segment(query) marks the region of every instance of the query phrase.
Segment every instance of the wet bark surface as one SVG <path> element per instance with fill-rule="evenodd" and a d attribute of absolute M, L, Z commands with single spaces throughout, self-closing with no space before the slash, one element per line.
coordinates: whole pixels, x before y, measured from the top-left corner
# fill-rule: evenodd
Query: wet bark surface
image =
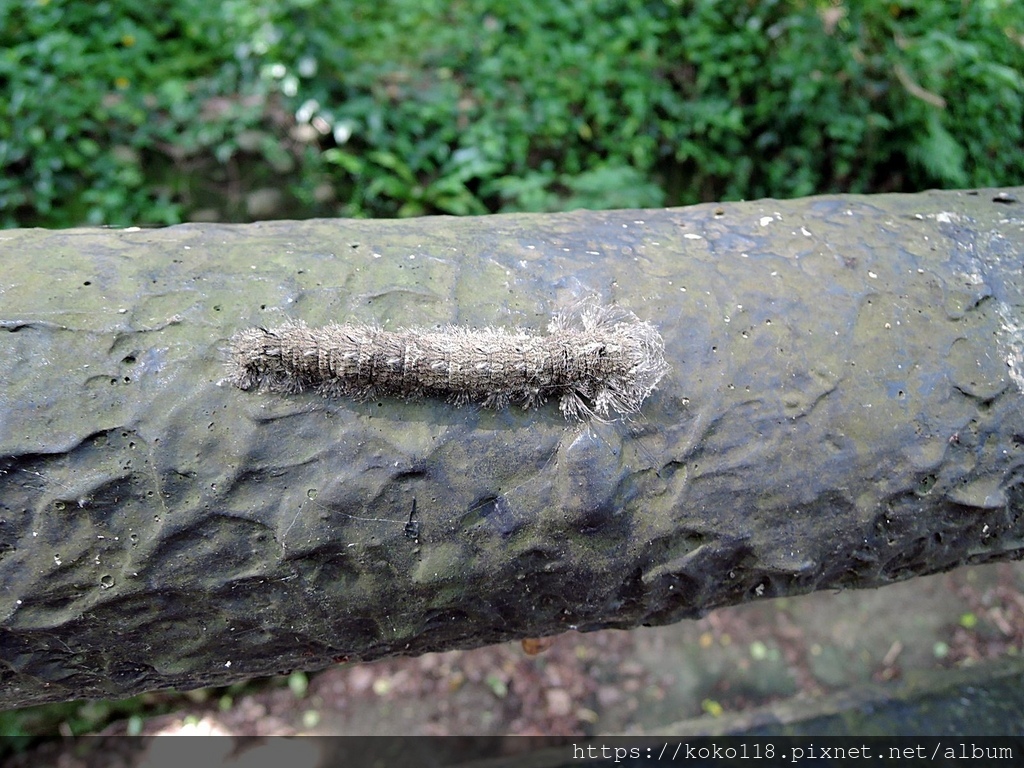
<path fill-rule="evenodd" d="M 0 325 L 0 707 L 172 687 L 187 688 L 351 660 L 474 646 L 565 631 L 669 623 L 725 605 L 822 589 L 873 587 L 966 564 L 1024 555 L 1024 211 L 1019 190 L 735 203 L 666 210 L 375 221 L 271 222 L 241 226 L 190 225 L 159 230 L 4 231 L 5 280 Z M 630 422 L 567 424 L 553 403 L 532 411 L 466 408 L 431 399 L 350 401 L 303 394 L 246 393 L 224 383 L 228 338 L 243 328 L 301 321 L 371 323 L 387 328 L 444 325 L 544 328 L 554 312 L 592 294 L 628 309 L 661 330 L 671 371 Z"/>

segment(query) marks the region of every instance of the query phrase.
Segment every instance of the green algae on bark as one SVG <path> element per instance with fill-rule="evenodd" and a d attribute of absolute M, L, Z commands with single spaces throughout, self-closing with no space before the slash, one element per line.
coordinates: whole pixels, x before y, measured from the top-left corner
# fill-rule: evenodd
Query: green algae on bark
<path fill-rule="evenodd" d="M 666 210 L 372 221 L 268 222 L 245 226 L 189 225 L 159 230 L 4 231 L 4 281 L 0 321 L 0 706 L 201 686 L 333 662 L 465 647 L 556 632 L 672 622 L 737 602 L 822 589 L 875 587 L 928 572 L 1024 555 L 1024 290 L 1021 277 L 1024 223 L 1021 189 L 751 202 Z M 222 381 L 233 333 L 295 321 L 405 327 L 543 327 L 553 312 L 595 293 L 658 327 L 671 369 L 631 421 L 567 424 L 552 403 L 534 411 L 469 409 L 434 400 L 327 400 L 307 394 L 244 393 Z"/>

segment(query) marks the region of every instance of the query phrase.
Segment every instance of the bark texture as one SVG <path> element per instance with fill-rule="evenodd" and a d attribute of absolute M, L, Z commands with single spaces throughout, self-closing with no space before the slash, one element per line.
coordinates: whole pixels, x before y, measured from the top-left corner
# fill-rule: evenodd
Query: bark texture
<path fill-rule="evenodd" d="M 685 209 L 378 221 L 270 222 L 244 226 L 190 225 L 158 230 L 5 231 L 0 239 L 0 707 L 226 683 L 251 676 L 561 632 L 673 622 L 723 605 L 815 590 L 876 586 L 961 565 L 1024 556 L 1024 204 L 1024 189 L 704 205 Z M 658 327 L 671 370 L 629 422 L 567 424 L 553 401 L 537 410 L 465 408 L 436 399 L 325 399 L 314 393 L 244 392 L 224 382 L 231 336 L 251 326 L 355 324 L 389 329 L 456 325 L 544 330 L 552 314 L 594 293 Z"/>

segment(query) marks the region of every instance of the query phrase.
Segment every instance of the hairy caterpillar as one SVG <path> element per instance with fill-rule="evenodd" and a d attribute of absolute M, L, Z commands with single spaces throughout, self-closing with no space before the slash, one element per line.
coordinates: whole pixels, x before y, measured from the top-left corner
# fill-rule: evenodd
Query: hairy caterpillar
<path fill-rule="evenodd" d="M 460 405 L 473 401 L 495 409 L 518 403 L 528 409 L 556 397 L 566 419 L 605 418 L 613 411 L 622 414 L 635 413 L 669 368 L 664 358 L 664 343 L 656 328 L 627 310 L 587 300 L 552 317 L 546 336 L 521 329 L 446 327 L 436 329 L 410 328 L 388 331 L 366 325 L 329 325 L 313 329 L 298 321 L 274 329 L 250 328 L 232 337 L 229 381 L 243 390 L 258 389 L 291 393 L 313 388 L 326 396 L 348 395 L 362 400 L 384 394 L 405 397 L 438 396 Z"/>

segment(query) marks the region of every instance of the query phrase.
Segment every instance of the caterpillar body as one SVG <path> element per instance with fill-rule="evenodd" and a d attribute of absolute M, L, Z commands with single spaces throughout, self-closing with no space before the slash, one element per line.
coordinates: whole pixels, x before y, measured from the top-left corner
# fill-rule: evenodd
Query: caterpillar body
<path fill-rule="evenodd" d="M 459 405 L 472 402 L 496 409 L 514 404 L 530 409 L 556 397 L 565 419 L 604 419 L 612 413 L 635 413 L 669 368 L 664 358 L 664 343 L 656 328 L 627 310 L 588 301 L 555 315 L 545 335 L 522 329 L 444 327 L 436 329 L 410 328 L 387 331 L 367 325 L 330 325 L 314 328 L 297 321 L 274 329 L 250 328 L 232 337 L 229 381 L 243 390 L 257 389 L 290 393 L 313 389 L 324 395 L 366 399 L 379 396 L 441 397 Z"/>

